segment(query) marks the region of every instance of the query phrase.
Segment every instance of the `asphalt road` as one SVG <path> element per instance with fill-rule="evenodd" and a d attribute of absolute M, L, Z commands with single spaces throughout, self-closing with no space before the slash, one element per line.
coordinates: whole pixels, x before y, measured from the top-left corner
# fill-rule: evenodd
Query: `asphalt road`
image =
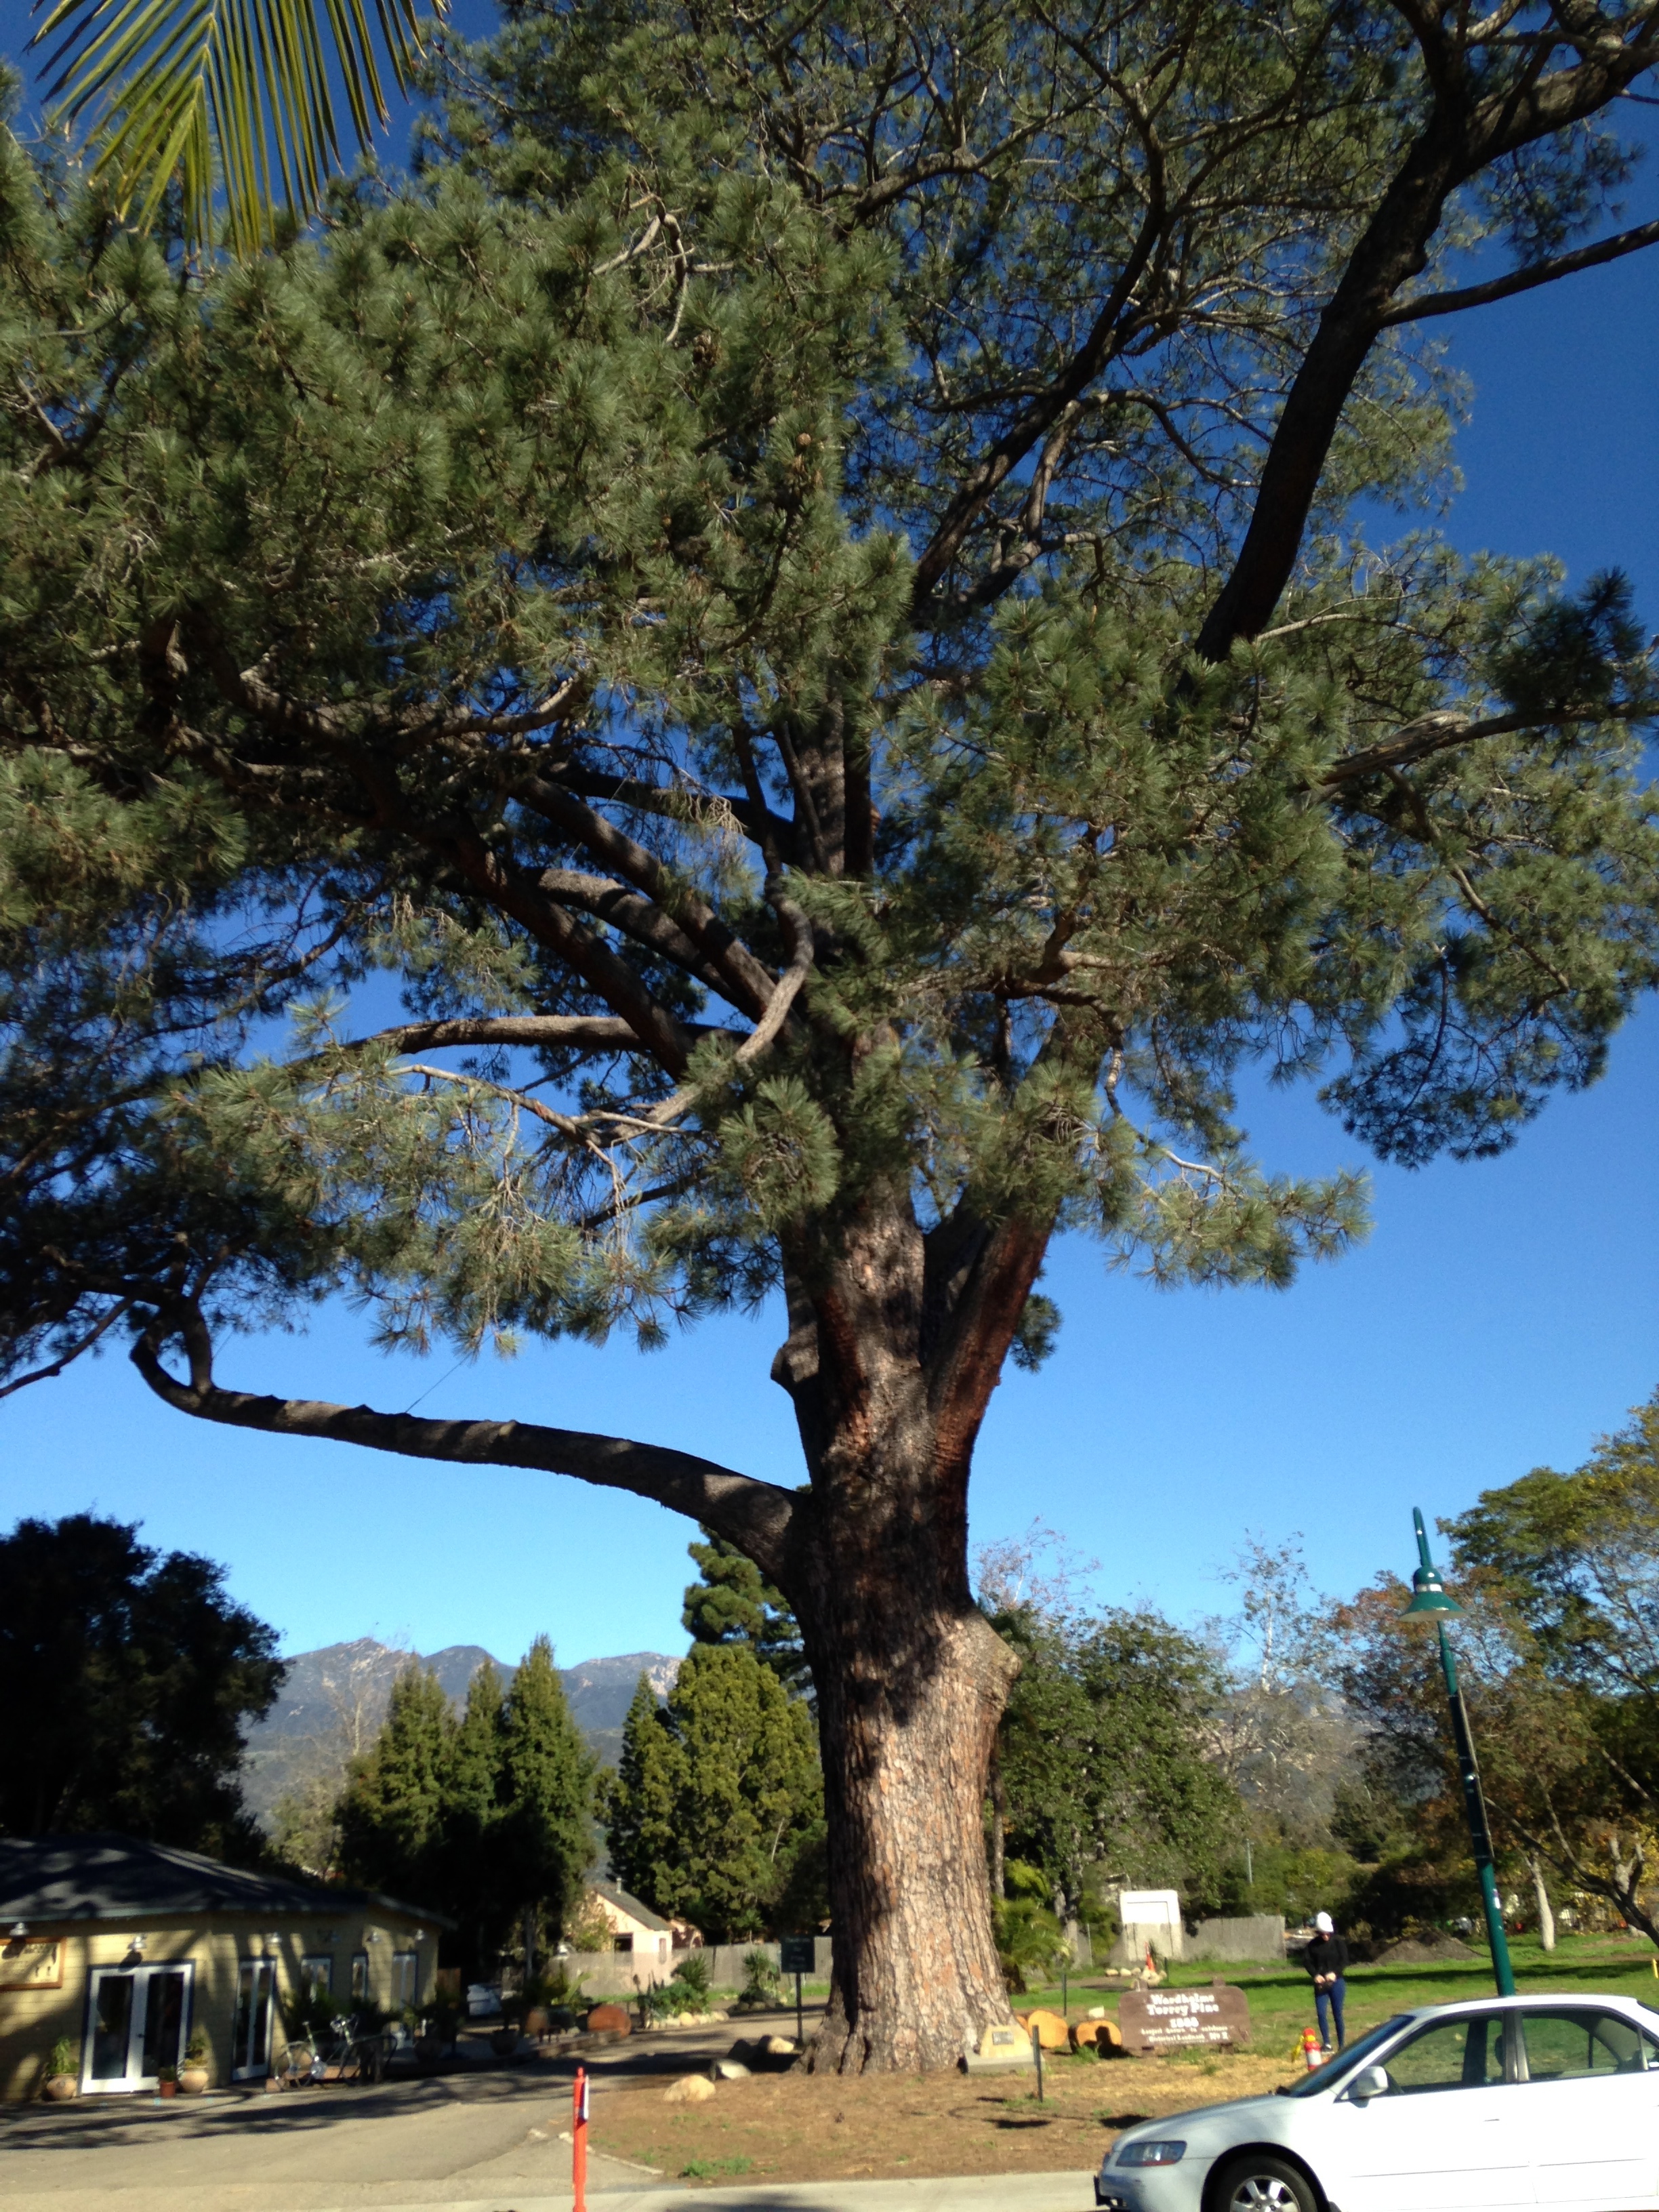
<path fill-rule="evenodd" d="M 195 2099 L 83 2099 L 64 2106 L 0 2106 L 0 2212 L 571 2212 L 571 2085 L 577 2058 L 540 2055 L 503 2067 L 473 2044 L 468 2063 L 434 2077 L 269 2092 L 243 2089 Z M 590 2154 L 588 2188 L 595 2212 L 1085 2212 L 1094 2201 L 1089 2174 L 696 2187 L 623 2161 Z M 793 2011 L 631 2038 L 581 2056 L 592 2078 L 594 2105 L 706 2067 L 738 2037 L 794 2033 Z"/>
<path fill-rule="evenodd" d="M 268 2092 L 243 2088 L 195 2099 L 87 2098 L 63 2106 L 0 2106 L 0 2203 L 6 2212 L 380 2212 L 380 2209 L 473 2205 L 483 2212 L 520 2212 L 520 2206 L 570 2204 L 572 2057 L 537 2056 L 505 2067 L 488 2057 L 482 2041 L 463 2042 L 471 2063 L 433 2077 Z M 581 2056 L 593 2078 L 595 2106 L 605 2098 L 704 2067 L 740 2035 L 793 2032 L 793 2015 L 776 2014 L 629 2039 Z M 644 2188 L 659 2193 L 667 2177 L 623 2161 L 590 2154 L 590 2189 L 618 2212 Z"/>

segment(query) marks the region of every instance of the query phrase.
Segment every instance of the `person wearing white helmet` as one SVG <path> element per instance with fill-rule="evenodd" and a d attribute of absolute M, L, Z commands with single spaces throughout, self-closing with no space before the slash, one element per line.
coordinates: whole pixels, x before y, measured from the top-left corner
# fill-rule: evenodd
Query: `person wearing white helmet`
<path fill-rule="evenodd" d="M 1329 1913 L 1321 1911 L 1314 1917 L 1315 1935 L 1304 1952 L 1304 1964 L 1313 1979 L 1319 2030 L 1323 2050 L 1331 2051 L 1331 2027 L 1334 2027 L 1336 2049 L 1340 2051 L 1345 2045 L 1344 2010 L 1348 1952 L 1345 1939 L 1335 1934 Z"/>

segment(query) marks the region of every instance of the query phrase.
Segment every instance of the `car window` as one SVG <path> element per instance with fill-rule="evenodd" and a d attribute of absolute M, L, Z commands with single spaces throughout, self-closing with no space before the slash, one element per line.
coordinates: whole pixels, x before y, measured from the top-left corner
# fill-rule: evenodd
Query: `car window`
<path fill-rule="evenodd" d="M 1625 2016 L 1586 2007 L 1528 2008 L 1522 2013 L 1522 2028 L 1528 2078 L 1536 2082 L 1599 2078 L 1642 2072 L 1655 2063 L 1648 2041 L 1638 2026 Z"/>
<path fill-rule="evenodd" d="M 1389 2078 L 1390 2094 L 1407 2094 L 1500 2084 L 1504 2079 L 1502 2014 L 1455 2016 L 1431 2025 L 1389 2055 L 1384 2063 Z"/>
<path fill-rule="evenodd" d="M 1345 2051 L 1276 2094 L 1295 2098 L 1311 2099 L 1339 2087 L 1370 2060 L 1371 2053 L 1395 2039 L 1410 2015 L 1394 2015 L 1345 2048 Z"/>

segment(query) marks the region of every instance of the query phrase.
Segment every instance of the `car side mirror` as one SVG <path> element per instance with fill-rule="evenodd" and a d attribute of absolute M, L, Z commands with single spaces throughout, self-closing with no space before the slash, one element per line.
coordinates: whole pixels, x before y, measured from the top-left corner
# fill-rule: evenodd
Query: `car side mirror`
<path fill-rule="evenodd" d="M 1352 2101 L 1363 2104 L 1376 2097 L 1387 2094 L 1390 2088 L 1390 2080 L 1385 2067 L 1374 2063 L 1362 2069 L 1349 2086 L 1346 2094 Z"/>

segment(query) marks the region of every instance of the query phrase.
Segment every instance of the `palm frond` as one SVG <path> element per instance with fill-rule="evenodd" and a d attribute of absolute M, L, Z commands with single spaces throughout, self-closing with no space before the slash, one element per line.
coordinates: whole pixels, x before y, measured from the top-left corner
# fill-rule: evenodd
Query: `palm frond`
<path fill-rule="evenodd" d="M 421 43 L 416 0 L 34 0 L 43 17 L 33 42 L 58 40 L 48 60 L 48 98 L 72 124 L 86 120 L 97 143 L 95 169 L 112 179 L 121 212 L 147 224 L 175 179 L 181 190 L 186 232 L 198 241 L 213 235 L 216 185 L 222 185 L 229 243 L 240 253 L 268 243 L 279 206 L 302 222 L 316 211 L 327 180 L 343 162 L 333 80 L 342 87 L 348 132 L 365 149 L 389 113 L 379 64 L 383 53 L 398 91 L 406 91 Z"/>

